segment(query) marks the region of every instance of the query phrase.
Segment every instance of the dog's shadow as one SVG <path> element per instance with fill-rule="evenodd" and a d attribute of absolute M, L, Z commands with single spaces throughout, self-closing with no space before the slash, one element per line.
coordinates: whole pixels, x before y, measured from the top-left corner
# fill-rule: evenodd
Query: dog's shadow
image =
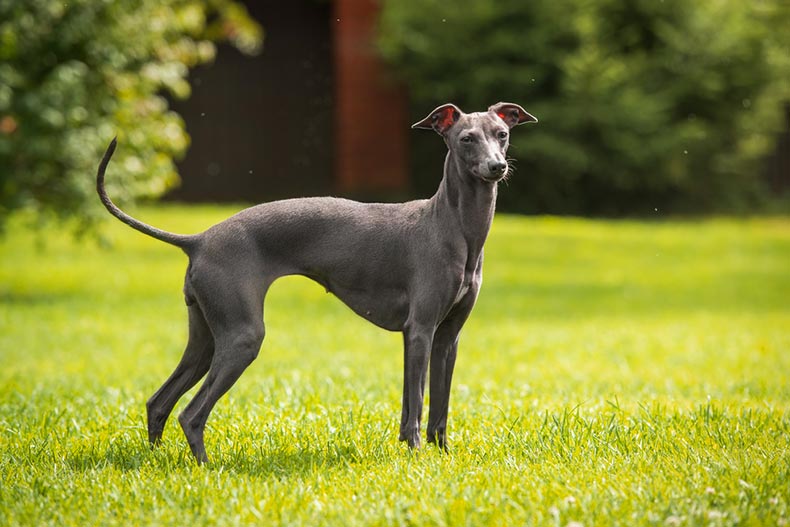
<path fill-rule="evenodd" d="M 207 468 L 228 471 L 256 477 L 298 477 L 317 472 L 325 472 L 329 469 L 353 466 L 364 459 L 363 455 L 354 443 L 334 443 L 332 444 L 296 449 L 283 448 L 267 450 L 243 449 L 235 452 L 225 453 L 220 452 L 212 461 L 207 464 Z"/>
<path fill-rule="evenodd" d="M 333 468 L 353 466 L 366 457 L 353 442 L 347 443 L 337 442 L 298 449 L 273 446 L 257 448 L 249 445 L 233 449 L 220 448 L 205 465 L 199 467 L 185 443 L 177 442 L 163 444 L 154 448 L 139 439 L 125 438 L 112 441 L 103 448 L 80 449 L 69 453 L 64 461 L 73 470 L 87 472 L 111 468 L 123 472 L 136 472 L 151 471 L 159 473 L 168 473 L 193 470 L 214 470 L 242 474 L 255 477 L 296 477 Z"/>

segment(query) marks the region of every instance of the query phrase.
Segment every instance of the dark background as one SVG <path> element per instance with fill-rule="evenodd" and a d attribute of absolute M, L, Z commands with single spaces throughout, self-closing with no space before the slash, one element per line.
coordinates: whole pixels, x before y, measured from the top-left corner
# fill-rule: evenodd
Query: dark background
<path fill-rule="evenodd" d="M 182 185 L 168 195 L 171 199 L 187 201 L 230 201 L 249 202 L 291 196 L 324 194 L 332 191 L 333 171 L 333 136 L 332 129 L 333 105 L 332 54 L 330 28 L 331 3 L 299 0 L 282 1 L 247 1 L 249 13 L 265 27 L 265 48 L 263 53 L 252 57 L 244 55 L 228 44 L 219 45 L 215 63 L 195 68 L 189 75 L 193 90 L 190 99 L 172 101 L 172 108 L 183 117 L 192 141 L 186 156 L 178 164 Z"/>

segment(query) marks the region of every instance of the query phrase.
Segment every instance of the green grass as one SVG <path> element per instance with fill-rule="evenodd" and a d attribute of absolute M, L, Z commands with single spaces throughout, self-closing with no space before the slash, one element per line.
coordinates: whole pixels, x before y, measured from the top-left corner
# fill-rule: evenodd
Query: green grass
<path fill-rule="evenodd" d="M 487 247 L 484 284 L 478 304 L 463 333 L 451 400 L 449 456 L 427 447 L 415 455 L 397 441 L 402 364 L 401 337 L 366 324 L 318 286 L 300 277 L 284 279 L 273 286 L 266 305 L 267 337 L 260 356 L 212 414 L 206 433 L 211 465 L 196 467 L 174 418 L 168 423 L 161 448 L 151 451 L 146 443 L 144 403 L 177 363 L 185 340 L 185 310 L 180 292 L 186 259 L 179 251 L 113 223 L 106 230 L 112 249 L 73 241 L 66 230 L 36 236 L 14 217 L 0 254 L 0 525 L 417 525 L 421 526 L 788 525 L 790 512 L 790 218 L 651 222 L 616 222 L 498 216 Z M 231 208 L 162 206 L 136 211 L 143 219 L 172 230 L 192 233 L 231 214 Z"/>

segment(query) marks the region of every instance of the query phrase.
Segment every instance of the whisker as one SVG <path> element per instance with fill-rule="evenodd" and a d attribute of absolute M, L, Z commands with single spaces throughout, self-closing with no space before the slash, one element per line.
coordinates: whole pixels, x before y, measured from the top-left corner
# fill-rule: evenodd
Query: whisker
<path fill-rule="evenodd" d="M 517 168 L 515 165 L 515 158 L 506 158 L 507 168 L 503 178 L 499 181 L 508 184 L 509 177 L 515 172 Z"/>

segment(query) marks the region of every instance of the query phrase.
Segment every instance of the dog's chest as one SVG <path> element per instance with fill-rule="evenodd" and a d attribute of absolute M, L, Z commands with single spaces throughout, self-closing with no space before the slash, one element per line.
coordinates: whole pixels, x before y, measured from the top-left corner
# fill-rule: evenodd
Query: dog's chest
<path fill-rule="evenodd" d="M 475 283 L 476 278 L 479 278 L 477 266 L 473 267 L 469 265 L 466 265 L 463 273 L 459 278 L 461 279 L 457 283 L 457 288 L 455 296 L 452 303 L 452 307 L 456 305 L 468 294 Z"/>
<path fill-rule="evenodd" d="M 455 294 L 452 299 L 451 308 L 460 303 L 475 285 L 479 283 L 482 259 L 482 247 L 474 249 L 466 246 L 465 250 L 457 251 L 452 254 L 454 261 L 451 267 L 454 271 L 453 273 L 452 284 L 448 284 L 451 291 L 455 290 Z"/>
<path fill-rule="evenodd" d="M 464 280 L 461 284 L 453 301 L 453 306 L 459 303 L 463 297 L 467 294 L 470 289 L 471 285 L 471 281 Z"/>

